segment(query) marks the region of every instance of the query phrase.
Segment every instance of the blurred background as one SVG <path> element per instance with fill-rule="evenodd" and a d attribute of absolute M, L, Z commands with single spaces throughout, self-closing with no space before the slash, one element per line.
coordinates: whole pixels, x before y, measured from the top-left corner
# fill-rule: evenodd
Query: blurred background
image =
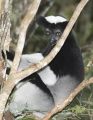
<path fill-rule="evenodd" d="M 78 19 L 73 30 L 74 33 L 81 50 L 83 57 L 85 68 L 85 79 L 88 79 L 93 76 L 93 1 L 91 0 L 90 0 L 86 6 L 85 7 Z M 92 84 L 83 90 L 82 90 L 68 107 L 61 113 L 57 116 L 56 115 L 57 120 L 93 120 L 93 86 Z M 42 0 L 42 1 L 36 16 L 39 15 L 45 16 L 54 15 L 61 15 L 68 19 L 68 21 L 71 17 L 76 7 L 80 0 Z M 12 22 L 11 29 L 11 35 L 12 41 L 10 46 L 10 50 L 11 49 L 15 50 L 20 30 L 19 28 L 22 20 L 31 6 L 31 2 L 34 0 L 13 0 L 11 18 L 11 24 Z M 33 22 L 30 25 L 27 32 L 25 46 L 23 52 L 23 54 L 27 54 L 36 52 L 37 51 L 42 50 L 46 45 L 48 41 L 47 40 L 44 35 L 43 30 L 42 28 L 37 25 L 34 18 Z M 91 62 L 90 66 L 87 66 L 89 62 L 90 64 Z"/>

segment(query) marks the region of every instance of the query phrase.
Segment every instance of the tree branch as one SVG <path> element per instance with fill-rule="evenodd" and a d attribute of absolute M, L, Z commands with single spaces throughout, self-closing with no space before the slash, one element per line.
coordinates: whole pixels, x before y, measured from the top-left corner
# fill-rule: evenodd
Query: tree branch
<path fill-rule="evenodd" d="M 25 41 L 26 32 L 28 27 L 30 23 L 33 19 L 37 11 L 40 4 L 41 0 L 33 0 L 32 6 L 28 12 L 25 17 L 22 21 L 20 28 L 20 32 L 17 46 L 14 59 L 13 62 L 10 74 L 15 73 L 17 70 L 21 56 L 23 49 Z"/>
<path fill-rule="evenodd" d="M 66 106 L 70 104 L 76 95 L 87 86 L 93 83 L 93 78 L 92 76 L 89 80 L 85 80 L 80 84 L 79 85 L 69 96 L 63 103 L 59 104 L 52 109 L 43 119 L 44 120 L 48 120 L 49 119 L 55 114 L 63 110 Z"/>
<path fill-rule="evenodd" d="M 0 0 L 0 18 L 2 13 L 3 13 L 4 7 L 4 0 Z"/>

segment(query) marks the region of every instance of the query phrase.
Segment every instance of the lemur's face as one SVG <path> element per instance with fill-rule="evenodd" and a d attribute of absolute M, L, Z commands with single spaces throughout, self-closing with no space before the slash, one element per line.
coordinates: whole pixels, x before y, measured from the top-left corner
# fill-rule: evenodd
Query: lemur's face
<path fill-rule="evenodd" d="M 51 29 L 51 28 L 48 27 L 44 29 L 45 34 L 49 41 L 52 45 L 55 45 L 56 43 L 60 38 L 62 34 L 62 30 L 61 29 L 56 27 Z"/>
<path fill-rule="evenodd" d="M 55 45 L 56 43 L 60 38 L 68 22 L 67 19 L 63 18 L 65 17 L 57 16 L 47 16 L 49 17 L 38 16 L 36 20 L 38 25 L 42 26 L 44 29 L 45 34 L 49 41 L 50 45 Z"/>

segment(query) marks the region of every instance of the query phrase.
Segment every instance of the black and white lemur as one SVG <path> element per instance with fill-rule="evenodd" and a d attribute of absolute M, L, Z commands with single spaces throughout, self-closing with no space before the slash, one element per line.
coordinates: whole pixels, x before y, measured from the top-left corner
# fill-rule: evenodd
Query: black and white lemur
<path fill-rule="evenodd" d="M 77 87 L 80 82 L 82 82 L 84 75 L 84 70 L 83 61 L 80 49 L 72 32 L 73 31 L 71 31 L 65 42 L 63 46 L 55 58 L 47 66 L 35 73 L 27 77 L 17 84 L 8 108 L 13 115 L 15 116 L 22 112 L 22 111 L 27 110 L 48 111 L 50 110 L 56 105 L 63 102 L 65 100 L 66 100 L 70 93 Z M 36 20 L 37 23 L 44 28 L 44 32 L 46 36 L 49 41 L 47 46 L 46 47 L 42 52 L 38 52 L 33 54 L 28 54 L 22 55 L 19 66 L 18 70 L 20 71 L 27 68 L 28 67 L 33 63 L 37 63 L 49 54 L 49 53 L 56 44 L 68 23 L 68 20 L 60 16 L 50 16 L 46 17 L 38 16 Z M 7 52 L 7 58 L 11 61 L 13 60 L 14 56 L 11 52 Z"/>

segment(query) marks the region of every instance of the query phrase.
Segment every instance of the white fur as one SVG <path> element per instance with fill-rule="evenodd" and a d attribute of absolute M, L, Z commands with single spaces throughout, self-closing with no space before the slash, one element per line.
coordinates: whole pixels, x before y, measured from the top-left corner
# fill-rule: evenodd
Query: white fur
<path fill-rule="evenodd" d="M 34 63 L 38 63 L 40 61 L 44 58 L 41 53 L 33 53 L 35 54 L 30 54 L 22 55 L 18 69 L 18 71 L 21 71 L 27 68 L 32 64 Z M 7 63 L 8 63 L 8 67 L 11 67 L 12 65 L 12 61 L 8 60 Z"/>
<path fill-rule="evenodd" d="M 66 21 L 68 20 L 63 17 L 59 16 L 49 16 L 44 18 L 50 23 L 55 23 L 56 24 L 61 22 L 61 23 Z"/>
<path fill-rule="evenodd" d="M 36 53 L 34 54 L 26 55 L 22 55 L 20 62 L 20 64 L 18 70 L 20 71 L 29 67 L 31 64 L 36 63 L 37 63 L 44 58 L 41 53 Z M 38 73 L 42 80 L 46 85 L 54 85 L 57 80 L 56 76 L 50 68 L 51 67 L 47 66 L 43 68 L 43 69 L 38 72 Z M 45 77 L 48 76 L 50 77 Z"/>
<path fill-rule="evenodd" d="M 36 85 L 32 84 L 29 82 L 27 82 L 27 83 L 18 88 L 14 94 L 13 98 L 9 106 L 9 108 L 12 113 L 13 115 L 14 113 L 14 116 L 18 115 L 20 113 L 24 110 L 31 110 L 29 111 L 34 110 L 48 111 L 54 107 L 54 104 L 52 98 L 46 94 L 46 93 L 39 89 Z"/>
<path fill-rule="evenodd" d="M 36 63 L 37 63 L 44 58 L 41 53 L 33 53 L 35 54 L 30 54 L 22 55 L 18 69 L 18 71 L 20 71 L 29 67 L 31 64 Z"/>
<path fill-rule="evenodd" d="M 7 61 L 7 67 L 11 67 L 12 65 L 12 61 L 8 60 Z"/>
<path fill-rule="evenodd" d="M 55 84 L 57 80 L 57 77 L 56 76 L 50 68 L 51 67 L 47 66 L 46 67 L 39 71 L 38 73 L 40 77 L 44 83 L 45 85 L 49 85 L 50 86 Z"/>
<path fill-rule="evenodd" d="M 78 82 L 76 82 L 75 78 L 74 78 L 69 75 L 65 76 L 64 76 L 60 78 L 59 79 L 55 84 L 56 85 L 51 86 L 47 86 L 49 89 L 53 97 L 53 99 L 48 94 L 44 92 L 35 85 L 29 82 L 25 83 L 25 84 L 18 88 L 14 94 L 13 98 L 9 106 L 9 109 L 11 113 L 15 116 L 21 113 L 22 111 L 27 110 L 32 111 L 30 110 L 35 110 L 46 111 L 46 112 L 50 110 L 56 105 L 61 103 L 65 100 L 66 100 L 70 93 L 75 89 L 78 84 Z M 54 101 L 52 100 L 54 99 Z"/>
<path fill-rule="evenodd" d="M 55 84 L 56 85 L 50 86 L 48 86 L 48 87 L 51 92 L 51 93 L 53 96 L 55 104 L 56 105 L 65 101 L 70 94 L 76 87 L 79 83 L 78 82 L 75 78 L 70 76 L 71 75 L 65 75 L 67 76 L 63 76 L 59 78 Z"/>

